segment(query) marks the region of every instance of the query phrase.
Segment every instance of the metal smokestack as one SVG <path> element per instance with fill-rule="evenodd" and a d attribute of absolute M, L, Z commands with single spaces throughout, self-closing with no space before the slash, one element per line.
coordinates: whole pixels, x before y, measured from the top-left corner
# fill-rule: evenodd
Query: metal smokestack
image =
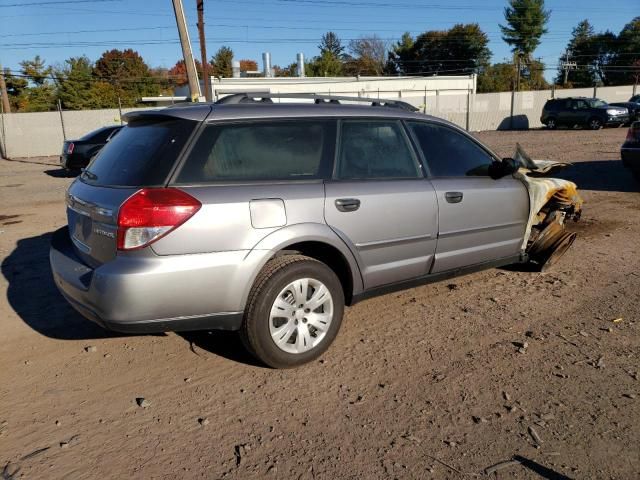
<path fill-rule="evenodd" d="M 265 51 L 262 55 L 263 61 L 263 72 L 265 77 L 272 77 L 271 58 L 270 53 Z"/>
<path fill-rule="evenodd" d="M 236 60 L 233 60 L 232 63 L 232 77 L 235 78 L 240 78 L 241 74 L 240 66 L 240 62 Z"/>
<path fill-rule="evenodd" d="M 300 77 L 305 77 L 304 53 L 297 53 L 297 76 Z"/>

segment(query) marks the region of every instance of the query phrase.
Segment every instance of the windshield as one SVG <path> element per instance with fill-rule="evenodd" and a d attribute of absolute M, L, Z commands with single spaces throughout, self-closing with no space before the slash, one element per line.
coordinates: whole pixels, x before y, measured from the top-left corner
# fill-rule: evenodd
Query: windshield
<path fill-rule="evenodd" d="M 114 136 L 88 166 L 81 176 L 83 182 L 94 185 L 107 186 L 151 186 L 163 184 L 182 149 L 197 123 L 189 120 L 161 118 L 152 120 L 139 120 L 130 123 Z"/>
<path fill-rule="evenodd" d="M 594 100 L 590 100 L 589 102 L 592 108 L 604 107 L 607 106 L 607 103 L 599 99 L 592 99 Z"/>

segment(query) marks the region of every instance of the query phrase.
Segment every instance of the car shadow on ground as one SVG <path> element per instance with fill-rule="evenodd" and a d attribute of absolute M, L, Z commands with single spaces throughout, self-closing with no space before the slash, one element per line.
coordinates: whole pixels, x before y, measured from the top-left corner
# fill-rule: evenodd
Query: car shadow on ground
<path fill-rule="evenodd" d="M 111 337 L 118 335 L 107 331 L 87 320 L 74 310 L 64 299 L 58 291 L 53 279 L 49 264 L 49 248 L 52 232 L 19 240 L 15 249 L 2 261 L 1 270 L 8 283 L 7 295 L 9 304 L 23 321 L 37 332 L 51 338 L 68 340 L 79 339 L 91 339 Z"/>
<path fill-rule="evenodd" d="M 509 130 L 530 130 L 529 120 L 526 115 L 515 115 L 513 116 L 505 117 L 500 123 L 497 128 L 498 131 Z"/>
<path fill-rule="evenodd" d="M 57 169 L 55 169 L 45 170 L 44 173 L 52 177 L 57 178 L 74 178 L 78 176 L 80 172 L 78 171 L 71 171 L 61 168 Z"/>
<path fill-rule="evenodd" d="M 629 169 L 624 167 L 621 160 L 596 160 L 598 161 L 577 162 L 566 168 L 558 171 L 552 172 L 549 177 L 561 178 L 573 181 L 577 185 L 579 190 L 609 191 L 616 192 L 636 192 L 640 191 L 640 185 L 634 177 L 633 172 Z"/>
<path fill-rule="evenodd" d="M 235 362 L 241 363 L 256 367 L 269 368 L 252 356 L 243 345 L 238 332 L 220 331 L 212 331 L 208 332 L 200 331 L 194 332 L 178 332 L 177 334 L 189 342 L 191 350 L 198 355 L 198 348 L 208 352 Z"/>
<path fill-rule="evenodd" d="M 50 338 L 64 340 L 82 340 L 131 336 L 131 334 L 121 334 L 106 330 L 86 319 L 72 308 L 59 292 L 54 282 L 49 263 L 49 248 L 53 231 L 42 235 L 19 240 L 15 249 L 2 262 L 1 271 L 8 283 L 7 296 L 9 304 L 21 319 L 35 331 Z M 233 332 L 213 331 L 215 332 L 183 332 L 178 334 L 190 344 L 192 351 L 199 355 L 201 350 L 241 363 L 257 366 L 263 366 L 249 354 L 243 346 L 237 333 Z"/>

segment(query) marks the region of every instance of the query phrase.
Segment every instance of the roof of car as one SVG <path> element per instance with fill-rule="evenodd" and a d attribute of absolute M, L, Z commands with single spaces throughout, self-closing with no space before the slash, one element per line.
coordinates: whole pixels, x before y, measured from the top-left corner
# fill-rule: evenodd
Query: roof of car
<path fill-rule="evenodd" d="M 552 99 L 550 101 L 570 100 L 598 100 L 597 98 L 581 96 L 573 96 L 569 97 L 565 97 Z"/>
<path fill-rule="evenodd" d="M 222 104 L 202 103 L 179 105 L 163 108 L 130 112 L 124 115 L 124 119 L 128 121 L 140 118 L 163 117 L 174 117 L 197 121 L 269 118 L 330 117 L 364 117 L 387 118 L 422 119 L 428 118 L 444 123 L 450 123 L 441 119 L 391 106 L 380 106 L 324 103 L 317 104 L 311 103 L 268 103 L 255 102 L 240 104 Z"/>

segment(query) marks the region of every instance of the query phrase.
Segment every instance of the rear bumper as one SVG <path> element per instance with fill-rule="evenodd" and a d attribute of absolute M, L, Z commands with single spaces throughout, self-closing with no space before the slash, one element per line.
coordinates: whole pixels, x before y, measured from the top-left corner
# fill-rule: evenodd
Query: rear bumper
<path fill-rule="evenodd" d="M 77 155 L 70 154 L 72 155 L 62 153 L 59 158 L 60 160 L 60 164 L 64 169 L 71 170 L 86 167 L 87 163 L 85 159 Z"/>
<path fill-rule="evenodd" d="M 225 252 L 174 257 L 119 257 L 94 269 L 83 263 L 75 253 L 66 226 L 53 234 L 50 250 L 50 264 L 56 285 L 67 301 L 82 315 L 107 329 L 129 333 L 142 333 L 215 329 L 236 330 L 240 328 L 243 316 L 243 304 L 246 287 L 253 279 L 253 262 L 246 262 L 246 252 Z"/>
<path fill-rule="evenodd" d="M 68 170 L 72 170 L 84 167 L 86 165 L 82 165 L 82 162 L 74 155 L 70 155 L 63 153 L 60 157 L 60 166 Z"/>

